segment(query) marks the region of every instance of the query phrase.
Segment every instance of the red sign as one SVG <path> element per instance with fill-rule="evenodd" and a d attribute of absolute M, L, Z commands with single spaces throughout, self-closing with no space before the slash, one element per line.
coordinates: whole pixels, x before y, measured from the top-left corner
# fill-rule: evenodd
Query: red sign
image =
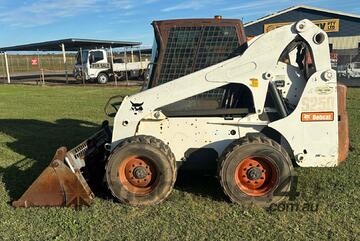
<path fill-rule="evenodd" d="M 38 65 L 38 62 L 37 58 L 32 58 L 31 61 L 31 65 L 36 66 L 34 65 Z"/>
<path fill-rule="evenodd" d="M 330 56 L 331 60 L 337 60 L 338 58 L 338 54 L 336 53 L 330 53 Z"/>

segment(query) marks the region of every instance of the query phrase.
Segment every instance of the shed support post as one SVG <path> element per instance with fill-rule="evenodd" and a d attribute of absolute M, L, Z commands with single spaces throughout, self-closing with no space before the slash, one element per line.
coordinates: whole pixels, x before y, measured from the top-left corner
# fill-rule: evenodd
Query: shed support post
<path fill-rule="evenodd" d="M 7 78 L 7 83 L 9 84 L 11 83 L 10 74 L 8 62 L 7 54 L 8 53 L 4 52 L 5 65 Z"/>
<path fill-rule="evenodd" d="M 139 58 L 141 70 L 143 69 L 142 56 L 140 46 L 139 48 Z"/>
<path fill-rule="evenodd" d="M 140 66 L 140 70 L 139 70 L 141 74 L 144 81 L 145 81 L 146 76 L 145 75 L 145 71 L 143 67 L 143 65 L 141 51 L 140 46 L 139 49 L 139 56 Z M 139 80 L 140 75 L 138 78 Z"/>
<path fill-rule="evenodd" d="M 81 71 L 82 81 L 83 85 L 85 85 L 85 81 L 86 75 L 85 77 L 85 72 L 84 68 L 85 68 L 83 61 L 83 53 L 82 48 L 80 48 L 80 52 L 81 66 Z"/>
<path fill-rule="evenodd" d="M 61 44 L 62 51 L 63 55 L 63 60 L 65 73 L 66 79 L 66 84 L 68 84 L 68 78 L 67 63 L 66 54 L 65 45 L 63 44 Z"/>
<path fill-rule="evenodd" d="M 40 72 L 40 82 L 43 84 L 41 85 L 45 85 L 45 79 L 44 70 L 40 60 L 40 56 L 39 49 L 37 51 L 38 60 L 38 64 Z"/>
<path fill-rule="evenodd" d="M 114 71 L 114 59 L 112 47 L 111 45 L 110 47 L 111 62 L 111 66 L 114 79 L 115 83 L 116 87 L 117 85 L 117 76 Z"/>
<path fill-rule="evenodd" d="M 124 60 L 125 64 L 125 74 L 127 86 L 129 85 L 128 77 L 127 64 L 128 60 L 127 62 L 127 51 L 125 50 L 127 50 L 125 46 L 124 51 L 124 58 L 125 62 Z"/>

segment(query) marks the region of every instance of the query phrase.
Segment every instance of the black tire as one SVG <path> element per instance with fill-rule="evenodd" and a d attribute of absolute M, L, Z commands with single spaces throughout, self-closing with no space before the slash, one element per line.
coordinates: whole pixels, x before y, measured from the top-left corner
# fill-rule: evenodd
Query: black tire
<path fill-rule="evenodd" d="M 105 84 L 109 81 L 109 77 L 108 74 L 104 73 L 99 73 L 98 77 L 97 78 L 97 82 L 100 84 Z"/>
<path fill-rule="evenodd" d="M 138 79 L 142 81 L 146 81 L 148 76 L 148 70 L 145 70 L 140 74 Z"/>
<path fill-rule="evenodd" d="M 89 81 L 87 82 L 92 83 L 96 83 L 97 81 L 97 79 L 91 78 L 87 80 Z"/>
<path fill-rule="evenodd" d="M 221 185 L 225 193 L 232 202 L 266 207 L 283 200 L 289 192 L 293 179 L 293 166 L 290 157 L 284 148 L 272 139 L 260 134 L 252 134 L 235 141 L 226 148 L 219 160 L 218 173 Z M 256 162 L 260 164 L 255 167 Z"/>
<path fill-rule="evenodd" d="M 119 144 L 110 155 L 106 168 L 106 178 L 107 184 L 113 196 L 120 201 L 134 206 L 147 205 L 152 205 L 160 203 L 166 199 L 170 194 L 173 188 L 176 178 L 176 167 L 175 158 L 169 147 L 160 140 L 150 136 L 135 136 L 126 139 Z M 137 168 L 143 168 L 140 170 L 151 170 L 146 177 L 139 177 L 135 176 Z M 143 179 L 149 178 L 144 187 L 136 186 L 142 184 L 132 183 Z M 130 164 L 137 162 L 137 160 L 144 161 L 143 164 L 139 163 L 131 172 L 132 165 Z M 126 168 L 130 165 L 129 169 Z M 128 171 L 132 174 L 127 173 Z"/>

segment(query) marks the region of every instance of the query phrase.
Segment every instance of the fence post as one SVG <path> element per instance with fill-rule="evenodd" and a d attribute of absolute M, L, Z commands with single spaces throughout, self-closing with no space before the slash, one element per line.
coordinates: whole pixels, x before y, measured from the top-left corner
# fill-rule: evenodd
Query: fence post
<path fill-rule="evenodd" d="M 29 64 L 30 61 L 27 55 L 26 57 L 26 61 L 27 65 L 26 63 L 27 67 L 27 72 L 30 72 L 31 71 L 30 66 L 30 62 Z"/>

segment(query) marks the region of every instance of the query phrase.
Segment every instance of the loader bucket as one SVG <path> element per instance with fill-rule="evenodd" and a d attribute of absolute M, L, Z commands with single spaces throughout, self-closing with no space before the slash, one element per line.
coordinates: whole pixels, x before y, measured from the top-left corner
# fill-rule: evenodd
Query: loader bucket
<path fill-rule="evenodd" d="M 14 207 L 48 206 L 74 206 L 89 205 L 94 196 L 86 182 L 83 178 L 81 173 L 77 172 L 74 173 L 64 162 L 67 151 L 65 147 L 62 147 L 57 150 L 52 162 L 41 174 L 22 196 L 19 200 L 12 202 Z"/>
<path fill-rule="evenodd" d="M 99 182 L 99 176 L 103 175 L 105 155 L 106 151 L 104 145 L 111 140 L 111 131 L 105 121 L 102 129 L 86 140 L 68 152 L 66 147 L 61 147 L 57 150 L 51 163 L 40 175 L 19 199 L 13 202 L 12 206 L 16 208 L 22 207 L 45 206 L 53 206 L 76 207 L 84 205 L 89 205 L 95 196 L 83 175 L 84 173 L 89 178 L 95 178 L 94 182 Z"/>

